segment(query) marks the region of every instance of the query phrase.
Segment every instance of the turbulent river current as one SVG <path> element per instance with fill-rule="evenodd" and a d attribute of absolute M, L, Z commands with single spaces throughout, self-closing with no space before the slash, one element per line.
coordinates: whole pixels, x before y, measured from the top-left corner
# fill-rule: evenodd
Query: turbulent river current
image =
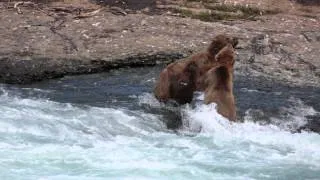
<path fill-rule="evenodd" d="M 214 104 L 203 105 L 203 94 L 197 92 L 194 103 L 180 107 L 160 104 L 151 94 L 156 78 L 162 67 L 147 68 L 122 69 L 100 74 L 67 77 L 28 85 L 0 85 L 0 179 L 42 179 L 76 180 L 83 179 L 155 179 L 235 179 L 284 179 L 320 179 L 320 113 L 320 89 L 312 87 L 291 87 L 264 79 L 235 75 L 235 93 L 239 118 L 243 123 L 231 123 L 216 112 Z"/>

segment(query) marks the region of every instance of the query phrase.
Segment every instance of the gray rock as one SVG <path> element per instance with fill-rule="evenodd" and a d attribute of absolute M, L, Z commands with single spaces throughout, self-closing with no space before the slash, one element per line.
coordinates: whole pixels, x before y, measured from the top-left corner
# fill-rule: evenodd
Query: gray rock
<path fill-rule="evenodd" d="M 318 21 L 313 18 L 295 15 L 281 14 L 260 17 L 259 21 L 244 21 L 240 20 L 234 21 L 228 25 L 222 22 L 202 22 L 198 20 L 167 15 L 150 15 L 139 13 L 135 14 L 115 15 L 106 10 L 85 18 L 78 18 L 72 13 L 66 13 L 62 16 L 56 13 L 46 14 L 34 8 L 26 8 L 22 10 L 23 14 L 17 14 L 15 10 L 3 8 L 0 12 L 0 82 L 9 83 L 26 83 L 69 75 L 107 71 L 112 68 L 156 65 L 160 63 L 168 63 L 186 56 L 191 53 L 207 47 L 211 40 L 215 35 L 223 33 L 238 37 L 240 42 L 237 51 L 238 55 L 235 69 L 237 73 L 253 76 L 262 76 L 281 81 L 288 82 L 298 85 L 308 85 L 319 86 L 320 49 Z"/>

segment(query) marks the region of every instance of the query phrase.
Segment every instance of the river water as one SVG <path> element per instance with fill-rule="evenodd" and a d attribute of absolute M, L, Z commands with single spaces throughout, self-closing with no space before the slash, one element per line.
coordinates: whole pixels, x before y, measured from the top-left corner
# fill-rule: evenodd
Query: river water
<path fill-rule="evenodd" d="M 168 106 L 158 103 L 152 95 L 152 89 L 161 67 L 147 68 L 123 69 L 100 74 L 67 77 L 23 86 L 0 85 L 0 179 L 63 179 L 140 179 L 257 179 L 320 179 L 320 136 L 317 132 L 306 131 L 301 129 L 317 129 L 320 116 L 320 89 L 309 87 L 291 87 L 262 79 L 252 78 L 235 74 L 235 93 L 239 117 L 244 123 L 230 123 L 216 112 L 214 104 L 202 105 L 203 94 L 198 93 L 193 104 L 180 107 Z M 180 124 L 180 129 L 175 127 Z"/>

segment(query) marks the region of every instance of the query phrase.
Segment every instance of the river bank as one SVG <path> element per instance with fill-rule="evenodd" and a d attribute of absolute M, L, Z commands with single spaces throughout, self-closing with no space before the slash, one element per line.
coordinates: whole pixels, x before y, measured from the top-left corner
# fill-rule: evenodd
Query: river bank
<path fill-rule="evenodd" d="M 186 11 L 172 10 L 173 4 L 180 8 L 181 4 L 168 1 L 164 4 L 153 6 L 152 1 L 145 4 L 141 3 L 135 6 L 117 6 L 117 4 L 97 4 L 84 1 L 77 3 L 70 1 L 69 3 L 55 2 L 43 4 L 27 3 L 18 5 L 14 3 L 0 2 L 0 40 L 0 82 L 7 83 L 24 84 L 46 79 L 61 77 L 65 75 L 82 74 L 107 71 L 114 68 L 125 67 L 147 66 L 170 62 L 189 55 L 193 52 L 206 47 L 214 35 L 222 33 L 238 37 L 240 41 L 235 72 L 239 74 L 255 77 L 261 76 L 281 82 L 297 85 L 303 85 L 320 86 L 320 63 L 318 57 L 320 53 L 319 14 L 319 7 L 295 5 L 295 11 L 283 10 L 276 13 L 267 14 L 248 19 L 231 19 L 206 22 L 193 16 L 187 17 Z"/>

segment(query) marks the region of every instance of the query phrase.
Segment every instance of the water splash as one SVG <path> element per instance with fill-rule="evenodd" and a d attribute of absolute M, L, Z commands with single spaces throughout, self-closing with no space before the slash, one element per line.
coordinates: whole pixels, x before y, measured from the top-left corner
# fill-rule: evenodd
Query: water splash
<path fill-rule="evenodd" d="M 243 123 L 231 123 L 218 113 L 214 104 L 207 105 L 197 104 L 195 106 L 187 105 L 182 108 L 183 127 L 180 134 L 167 131 L 158 114 L 154 114 L 140 110 L 130 110 L 123 108 L 95 107 L 68 103 L 60 103 L 45 99 L 33 99 L 10 95 L 4 88 L 0 97 L 0 163 L 0 179 L 7 179 L 148 179 L 245 179 L 291 179 L 297 177 L 304 179 L 318 179 L 320 169 L 320 141 L 319 134 L 307 132 L 293 134 L 286 130 L 274 124 L 262 125 L 248 120 Z M 138 104 L 153 107 L 160 107 L 165 105 L 157 102 L 151 94 L 145 94 L 134 99 Z M 295 107 L 295 111 L 308 110 L 306 105 Z M 190 135 L 182 132 L 197 132 Z"/>

